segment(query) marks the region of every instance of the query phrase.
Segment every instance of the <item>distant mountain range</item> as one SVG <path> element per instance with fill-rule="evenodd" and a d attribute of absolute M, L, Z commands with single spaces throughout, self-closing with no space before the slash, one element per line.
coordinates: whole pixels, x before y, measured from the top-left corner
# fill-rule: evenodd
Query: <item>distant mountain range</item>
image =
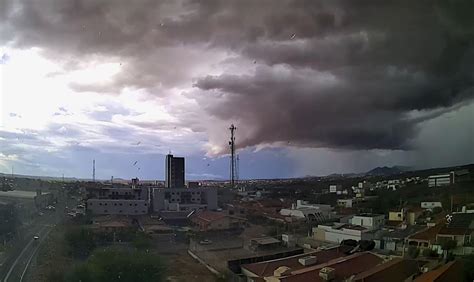
<path fill-rule="evenodd" d="M 383 167 L 377 167 L 365 173 L 366 176 L 385 176 L 399 174 L 408 171 L 412 170 L 412 168 L 411 167 L 403 166 L 397 166 L 389 167 L 385 166 Z"/>

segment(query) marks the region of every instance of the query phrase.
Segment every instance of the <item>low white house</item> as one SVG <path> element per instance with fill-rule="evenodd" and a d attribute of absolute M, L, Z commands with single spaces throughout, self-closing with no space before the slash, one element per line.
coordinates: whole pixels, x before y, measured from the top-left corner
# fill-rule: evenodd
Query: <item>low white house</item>
<path fill-rule="evenodd" d="M 305 219 L 311 221 L 317 221 L 321 222 L 331 218 L 332 216 L 332 207 L 329 205 L 309 204 L 307 201 L 297 200 L 297 204 L 293 205 L 291 209 L 280 209 L 280 215 L 292 217 L 299 219 Z"/>
<path fill-rule="evenodd" d="M 339 243 L 345 240 L 350 239 L 358 241 L 362 240 L 364 236 L 364 233 L 370 231 L 365 227 L 348 224 L 340 223 L 333 223 L 335 224 L 319 225 L 312 229 L 312 237 L 317 240 L 331 242 Z"/>
<path fill-rule="evenodd" d="M 373 214 L 369 214 L 367 213 L 365 214 L 359 214 L 354 216 L 350 221 L 352 225 L 359 225 L 366 228 L 370 230 L 375 230 L 379 229 L 383 226 L 384 222 L 384 215 Z"/>

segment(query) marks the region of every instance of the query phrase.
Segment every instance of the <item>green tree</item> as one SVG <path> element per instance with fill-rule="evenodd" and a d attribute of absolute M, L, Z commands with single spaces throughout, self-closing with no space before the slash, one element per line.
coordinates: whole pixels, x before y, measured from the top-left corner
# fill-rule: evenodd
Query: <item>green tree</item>
<path fill-rule="evenodd" d="M 132 242 L 133 246 L 138 249 L 141 250 L 149 249 L 150 248 L 152 244 L 151 243 L 150 237 L 146 234 L 141 232 L 137 232 L 139 233 L 136 233 L 135 237 Z"/>
<path fill-rule="evenodd" d="M 73 257 L 80 258 L 84 258 L 88 257 L 91 252 L 95 249 L 96 245 L 94 240 L 94 236 L 91 230 L 88 230 L 84 228 L 79 229 L 75 228 L 71 228 L 66 231 L 65 238 L 68 245 L 70 249 L 70 253 Z"/>
<path fill-rule="evenodd" d="M 80 265 L 76 269 L 66 276 L 66 281 L 75 282 L 79 281 L 84 282 L 126 282 L 139 281 L 143 282 L 152 281 L 164 281 L 166 268 L 161 258 L 155 255 L 147 253 L 135 251 L 130 251 L 119 249 L 96 250 L 84 264 Z"/>

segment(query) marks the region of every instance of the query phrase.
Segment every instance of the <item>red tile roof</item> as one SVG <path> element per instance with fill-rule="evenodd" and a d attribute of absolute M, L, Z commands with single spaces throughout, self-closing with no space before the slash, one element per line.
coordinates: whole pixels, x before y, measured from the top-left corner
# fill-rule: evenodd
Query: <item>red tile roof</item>
<path fill-rule="evenodd" d="M 324 267 L 332 267 L 335 271 L 335 281 L 340 281 L 349 277 L 370 269 L 383 262 L 383 259 L 372 253 L 366 252 L 364 253 L 358 253 L 345 257 L 335 259 L 326 263 L 314 266 L 291 272 L 291 275 L 280 279 L 281 282 L 302 282 L 306 281 L 321 282 L 325 282 L 319 275 L 320 270 Z"/>
<path fill-rule="evenodd" d="M 463 281 L 463 277 L 462 264 L 460 261 L 452 261 L 439 268 L 425 273 L 418 277 L 413 281 L 417 282 L 446 282 Z"/>
<path fill-rule="evenodd" d="M 376 281 L 393 282 L 404 281 L 411 276 L 417 274 L 419 271 L 419 266 L 417 260 L 410 260 L 395 258 L 388 262 L 378 265 L 373 268 L 358 274 L 354 277 L 353 281 L 362 282 L 378 282 Z"/>
<path fill-rule="evenodd" d="M 444 227 L 437 233 L 440 235 L 463 235 L 470 234 L 471 232 L 471 230 L 467 228 L 450 228 Z"/>
<path fill-rule="evenodd" d="M 435 241 L 436 237 L 436 236 L 438 233 L 444 226 L 443 224 L 438 224 L 434 226 L 419 232 L 413 235 L 408 238 L 410 240 L 420 240 L 431 241 Z"/>
<path fill-rule="evenodd" d="M 329 261 L 339 257 L 346 256 L 345 251 L 349 250 L 350 248 L 343 246 L 340 247 L 338 247 L 326 250 L 316 251 L 279 259 L 256 263 L 242 265 L 241 267 L 261 277 L 273 276 L 274 271 L 279 267 L 283 266 L 287 266 L 292 270 L 296 270 L 305 268 L 306 266 L 301 265 L 298 261 L 299 258 L 305 257 L 311 255 L 316 255 L 318 264 L 325 263 Z"/>

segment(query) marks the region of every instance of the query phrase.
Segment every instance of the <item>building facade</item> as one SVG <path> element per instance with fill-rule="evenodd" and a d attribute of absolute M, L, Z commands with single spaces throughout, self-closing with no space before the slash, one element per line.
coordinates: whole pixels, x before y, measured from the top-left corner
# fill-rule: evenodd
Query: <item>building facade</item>
<path fill-rule="evenodd" d="M 153 191 L 153 209 L 155 212 L 166 211 L 182 211 L 217 210 L 217 192 L 216 188 L 194 188 L 190 189 L 186 188 L 155 188 Z"/>
<path fill-rule="evenodd" d="M 105 214 L 128 215 L 140 215 L 149 213 L 150 204 L 149 189 L 144 187 L 137 186 L 133 188 L 94 187 L 87 187 L 87 194 L 86 209 L 94 214 Z"/>
<path fill-rule="evenodd" d="M 379 229 L 383 226 L 384 222 L 384 215 L 370 214 L 358 214 L 360 215 L 355 215 L 350 221 L 352 225 L 359 225 L 366 228 L 370 230 L 375 230 Z"/>
<path fill-rule="evenodd" d="M 448 174 L 433 175 L 428 177 L 428 187 L 434 188 L 437 187 L 448 186 L 454 183 L 454 172 L 452 172 Z"/>
<path fill-rule="evenodd" d="M 168 153 L 165 160 L 165 188 L 181 188 L 185 187 L 185 161 L 183 157 L 175 157 Z"/>

